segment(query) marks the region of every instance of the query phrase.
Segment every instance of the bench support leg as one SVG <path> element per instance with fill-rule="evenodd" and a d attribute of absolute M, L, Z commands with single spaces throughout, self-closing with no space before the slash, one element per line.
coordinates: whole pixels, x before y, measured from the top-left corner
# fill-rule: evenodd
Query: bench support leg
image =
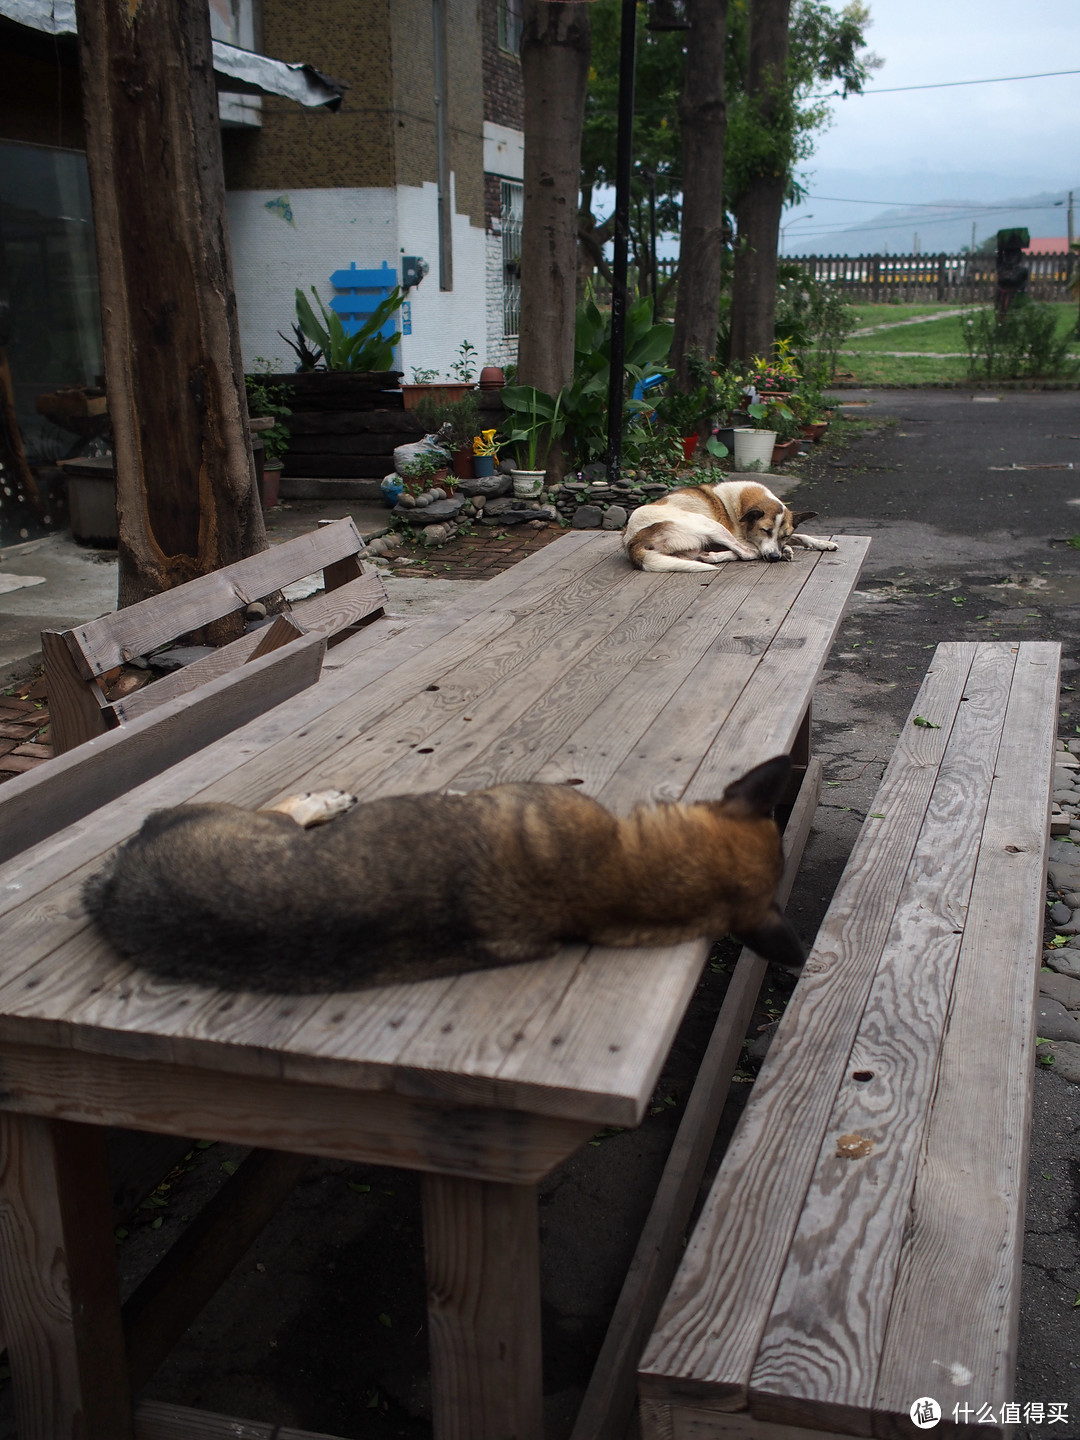
<path fill-rule="evenodd" d="M 538 1213 L 536 1188 L 428 1174 L 424 1178 L 423 1197 L 435 1440 L 542 1440 L 542 1407 Z"/>
<path fill-rule="evenodd" d="M 97 1127 L 10 1113 L 0 1114 L 0 1302 L 12 1366 L 17 1427 L 20 1440 L 131 1440 L 133 1423 L 120 1314 L 104 1131 Z"/>

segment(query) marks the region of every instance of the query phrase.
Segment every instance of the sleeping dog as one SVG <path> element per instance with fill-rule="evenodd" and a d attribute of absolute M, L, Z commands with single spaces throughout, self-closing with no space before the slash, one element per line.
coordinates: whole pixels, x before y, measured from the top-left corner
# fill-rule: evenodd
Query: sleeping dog
<path fill-rule="evenodd" d="M 824 538 L 795 534 L 796 526 L 815 517 L 817 511 L 793 512 L 762 484 L 750 481 L 729 481 L 675 490 L 655 502 L 634 510 L 623 533 L 623 545 L 633 565 L 646 571 L 703 570 L 732 559 L 777 561 L 793 559 L 792 545 L 820 551 L 837 550 L 836 544 Z"/>
<path fill-rule="evenodd" d="M 99 928 L 118 950 L 161 978 L 238 989 L 286 992 L 329 991 L 414 980 L 542 958 L 570 940 L 617 947 L 662 945 L 731 931 L 765 958 L 792 967 L 802 963 L 802 946 L 775 900 L 783 865 L 780 835 L 771 813 L 786 788 L 791 762 L 784 755 L 759 765 L 729 785 L 720 800 L 641 807 L 622 819 L 569 785 L 509 784 L 464 795 L 404 795 L 358 804 L 340 790 L 295 796 L 257 813 L 229 804 L 193 804 L 155 812 L 84 889 L 84 902 Z"/>

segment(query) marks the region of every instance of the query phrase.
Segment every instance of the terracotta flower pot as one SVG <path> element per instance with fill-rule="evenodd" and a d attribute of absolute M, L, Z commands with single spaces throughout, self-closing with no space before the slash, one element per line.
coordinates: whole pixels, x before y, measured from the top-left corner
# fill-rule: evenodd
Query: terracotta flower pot
<path fill-rule="evenodd" d="M 781 464 L 794 457 L 797 453 L 801 442 L 797 439 L 793 439 L 773 446 L 771 465 Z"/>
<path fill-rule="evenodd" d="M 825 432 L 827 431 L 829 422 L 825 420 L 808 423 L 801 426 L 801 433 L 803 437 L 809 440 L 813 443 L 819 443 Z"/>
<path fill-rule="evenodd" d="M 452 453 L 452 466 L 454 477 L 461 479 L 475 478 L 473 450 L 470 445 Z"/>
<path fill-rule="evenodd" d="M 506 384 L 504 373 L 501 368 L 493 366 L 486 366 L 480 371 L 478 383 L 481 390 L 489 390 L 501 388 Z"/>
<path fill-rule="evenodd" d="M 260 495 L 261 505 L 264 510 L 276 507 L 279 503 L 279 495 L 280 479 L 283 466 L 283 462 L 279 460 L 267 460 L 264 464 L 260 484 Z"/>

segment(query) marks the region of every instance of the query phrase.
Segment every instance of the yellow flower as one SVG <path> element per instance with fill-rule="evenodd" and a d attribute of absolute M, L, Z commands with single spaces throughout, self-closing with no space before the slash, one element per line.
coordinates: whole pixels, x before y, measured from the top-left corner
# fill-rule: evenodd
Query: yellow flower
<path fill-rule="evenodd" d="M 492 428 L 481 432 L 480 436 L 475 436 L 473 440 L 473 454 L 479 456 L 493 456 L 497 453 L 494 441 L 496 430 Z"/>

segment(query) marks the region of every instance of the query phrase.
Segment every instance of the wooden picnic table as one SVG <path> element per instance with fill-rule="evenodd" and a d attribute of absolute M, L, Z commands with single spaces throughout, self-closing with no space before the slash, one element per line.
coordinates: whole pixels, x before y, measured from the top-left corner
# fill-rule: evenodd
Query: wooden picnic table
<path fill-rule="evenodd" d="M 643 800 L 712 798 L 749 766 L 806 742 L 811 695 L 870 543 L 839 535 L 837 552 L 798 552 L 793 564 L 725 564 L 714 574 L 643 575 L 628 566 L 616 535 L 574 532 L 435 615 L 391 633 L 360 633 L 330 653 L 321 682 L 11 861 L 0 873 L 0 1292 L 22 1440 L 78 1435 L 94 1440 L 234 1433 L 203 1417 L 167 1430 L 145 1404 L 133 1423 L 105 1180 L 102 1126 L 123 1126 L 422 1171 L 436 1436 L 441 1440 L 540 1440 L 541 1402 L 537 1183 L 602 1126 L 639 1124 L 709 950 L 706 941 L 647 951 L 568 947 L 550 961 L 362 992 L 309 996 L 236 995 L 157 982 L 117 957 L 90 928 L 78 899 L 81 884 L 152 809 L 199 798 L 261 806 L 297 790 L 340 785 L 363 798 L 533 779 L 576 784 L 619 811 Z"/>

